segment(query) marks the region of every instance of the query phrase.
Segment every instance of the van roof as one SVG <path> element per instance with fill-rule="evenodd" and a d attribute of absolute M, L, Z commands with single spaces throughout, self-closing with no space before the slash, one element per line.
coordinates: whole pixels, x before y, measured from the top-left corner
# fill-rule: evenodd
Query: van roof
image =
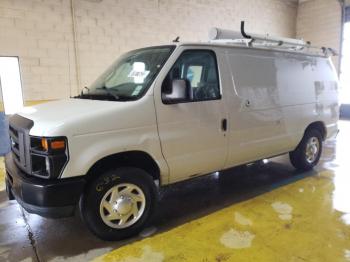
<path fill-rule="evenodd" d="M 267 51 L 278 52 L 297 54 L 307 56 L 312 56 L 328 58 L 331 55 L 329 54 L 320 48 L 314 51 L 308 50 L 307 48 L 303 50 L 296 50 L 276 47 L 266 46 L 249 46 L 245 43 L 240 43 L 227 41 L 213 40 L 214 41 L 200 42 L 173 42 L 169 45 L 182 46 L 196 46 L 203 47 L 207 46 L 208 47 L 231 48 L 235 48 L 250 49 Z"/>

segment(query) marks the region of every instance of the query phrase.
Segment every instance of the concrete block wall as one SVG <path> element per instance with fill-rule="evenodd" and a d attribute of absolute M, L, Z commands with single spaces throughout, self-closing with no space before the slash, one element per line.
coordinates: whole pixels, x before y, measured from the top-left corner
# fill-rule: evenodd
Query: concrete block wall
<path fill-rule="evenodd" d="M 238 30 L 240 20 L 246 20 L 249 31 L 261 33 L 265 32 L 288 37 L 295 37 L 296 25 L 297 4 L 287 0 L 129 0 L 74 0 L 78 55 L 78 66 L 81 77 L 81 87 L 89 84 L 117 57 L 124 52 L 135 48 L 163 43 L 167 43 L 179 35 L 182 41 L 206 40 L 209 28 L 215 26 Z M 24 100 L 41 100 L 65 98 L 76 94 L 78 89 L 77 82 L 70 0 L 0 0 L 0 55 L 19 56 L 20 60 L 24 96 Z"/>
<path fill-rule="evenodd" d="M 320 46 L 331 47 L 340 52 L 342 13 L 341 6 L 338 0 L 309 0 L 305 1 L 300 1 L 297 11 L 296 28 L 296 35 L 298 38 L 302 38 L 308 41 L 311 41 L 312 45 Z M 336 68 L 339 69 L 339 56 L 333 58 L 333 62 Z"/>
<path fill-rule="evenodd" d="M 58 98 L 70 96 L 70 86 L 74 84 L 74 63 L 71 21 L 69 1 L 49 0 L 50 1 L 30 0 L 0 0 L 0 56 L 18 56 L 20 60 L 21 73 L 24 96 L 25 100 L 41 100 L 47 98 Z"/>

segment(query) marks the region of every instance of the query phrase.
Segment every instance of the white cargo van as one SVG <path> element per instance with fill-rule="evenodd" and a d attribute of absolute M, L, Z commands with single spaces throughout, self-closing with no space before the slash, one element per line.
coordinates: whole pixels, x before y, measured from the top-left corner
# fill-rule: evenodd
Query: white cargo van
<path fill-rule="evenodd" d="M 10 132 L 12 151 L 6 157 L 6 181 L 9 198 L 14 199 L 29 212 L 48 217 L 60 217 L 72 215 L 78 206 L 83 218 L 90 230 L 102 239 L 113 240 L 123 238 L 136 233 L 145 225 L 154 211 L 158 188 L 165 185 L 262 159 L 289 153 L 291 162 L 299 170 L 310 170 L 318 163 L 322 149 L 322 141 L 337 133 L 338 107 L 338 79 L 326 48 L 316 53 L 304 42 L 249 36 L 242 31 L 240 37 L 246 39 L 214 40 L 203 43 L 176 43 L 134 50 L 124 55 L 79 96 L 66 100 L 52 102 L 28 108 L 10 118 Z M 216 35 L 227 35 L 227 31 L 217 30 Z"/>

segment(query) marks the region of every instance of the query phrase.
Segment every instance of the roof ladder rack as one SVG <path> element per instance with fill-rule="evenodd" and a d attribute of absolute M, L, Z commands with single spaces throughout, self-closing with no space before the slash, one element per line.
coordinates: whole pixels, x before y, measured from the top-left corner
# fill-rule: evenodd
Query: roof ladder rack
<path fill-rule="evenodd" d="M 241 20 L 240 32 L 236 31 L 229 30 L 217 28 L 212 28 L 209 32 L 209 37 L 210 41 L 215 42 L 231 43 L 240 44 L 245 44 L 251 47 L 265 47 L 275 49 L 295 51 L 299 51 L 300 52 L 314 50 L 319 52 L 316 53 L 321 53 L 326 56 L 333 55 L 337 55 L 336 51 L 330 48 L 323 47 L 319 47 L 311 46 L 311 42 L 306 42 L 301 39 L 297 39 L 281 37 L 272 36 L 268 34 L 264 35 L 263 34 L 247 33 L 245 30 L 245 22 Z"/>

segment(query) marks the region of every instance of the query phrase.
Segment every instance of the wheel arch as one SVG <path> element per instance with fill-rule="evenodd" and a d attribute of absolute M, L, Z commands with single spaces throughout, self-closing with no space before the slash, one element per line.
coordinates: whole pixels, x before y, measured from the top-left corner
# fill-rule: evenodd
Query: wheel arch
<path fill-rule="evenodd" d="M 91 166 L 87 173 L 86 177 L 88 181 L 92 179 L 96 178 L 96 174 L 104 172 L 110 168 L 120 167 L 122 166 L 126 167 L 126 166 L 139 168 L 145 170 L 154 180 L 158 180 L 161 185 L 160 169 L 154 158 L 147 153 L 143 151 L 127 151 L 125 152 L 121 152 L 106 156 L 100 159 Z"/>
<path fill-rule="evenodd" d="M 306 132 L 313 129 L 318 131 L 320 132 L 322 136 L 322 140 L 325 140 L 327 136 L 327 132 L 326 127 L 324 123 L 325 122 L 319 121 L 315 121 L 308 125 L 306 129 L 305 128 L 304 136 Z"/>

